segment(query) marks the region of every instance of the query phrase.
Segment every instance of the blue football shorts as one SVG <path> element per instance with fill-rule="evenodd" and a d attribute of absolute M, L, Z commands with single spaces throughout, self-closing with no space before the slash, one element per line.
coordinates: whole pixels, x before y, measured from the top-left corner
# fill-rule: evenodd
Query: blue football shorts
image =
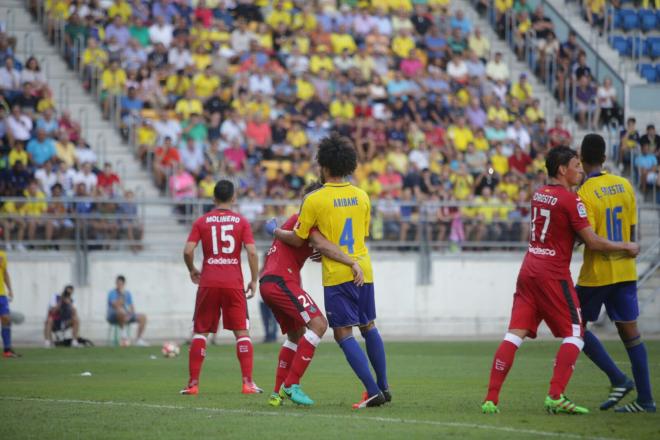
<path fill-rule="evenodd" d="M 0 296 L 0 316 L 10 315 L 9 303 L 9 299 L 7 295 L 4 295 Z"/>
<path fill-rule="evenodd" d="M 324 287 L 324 298 L 326 313 L 330 327 L 335 328 L 352 326 L 365 325 L 376 319 L 376 316 L 373 283 L 366 283 L 362 286 L 357 286 L 351 281 L 337 285 Z"/>
<path fill-rule="evenodd" d="M 639 315 L 637 295 L 637 281 L 629 281 L 603 286 L 592 287 L 582 286 L 576 286 L 576 290 L 578 295 L 581 307 L 582 315 L 584 321 L 596 321 L 600 313 L 602 306 L 605 305 L 606 311 L 611 320 L 620 322 L 635 321 Z"/>

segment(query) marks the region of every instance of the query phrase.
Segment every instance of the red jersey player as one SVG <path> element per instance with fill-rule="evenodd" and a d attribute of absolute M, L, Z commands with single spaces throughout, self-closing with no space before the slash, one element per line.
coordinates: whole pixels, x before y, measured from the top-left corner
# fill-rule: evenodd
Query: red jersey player
<path fill-rule="evenodd" d="M 585 206 L 570 188 L 580 183 L 582 172 L 576 152 L 568 147 L 556 147 L 547 155 L 546 166 L 551 183 L 538 189 L 533 195 L 531 205 L 531 225 L 529 247 L 518 276 L 509 328 L 494 357 L 491 372 L 488 392 L 482 407 L 483 413 L 496 413 L 500 389 L 513 363 L 515 353 L 525 337 L 535 338 L 540 321 L 545 321 L 555 337 L 563 338 L 556 359 L 548 395 L 545 401 L 545 409 L 550 413 L 587 414 L 587 409 L 576 405 L 563 395 L 583 345 L 578 298 L 574 288 L 570 272 L 570 263 L 576 235 L 592 250 L 602 252 L 620 252 L 634 258 L 640 250 L 636 243 L 612 242 L 597 235 L 589 225 Z"/>
<path fill-rule="evenodd" d="M 220 180 L 214 188 L 215 208 L 195 221 L 184 249 L 184 260 L 193 282 L 199 285 L 193 318 L 194 324 L 193 334 L 189 355 L 189 369 L 190 375 L 188 385 L 180 394 L 198 395 L 199 374 L 206 352 L 206 339 L 209 333 L 216 333 L 221 313 L 223 318 L 223 328 L 233 331 L 236 339 L 236 352 L 241 368 L 243 384 L 242 391 L 245 395 L 264 392 L 255 385 L 252 378 L 253 360 L 253 349 L 249 333 L 249 322 L 247 314 L 247 298 L 251 298 L 256 292 L 258 273 L 258 257 L 250 224 L 239 214 L 230 210 L 235 201 L 234 186 L 230 181 Z M 251 279 L 245 291 L 241 266 L 241 251 L 244 246 L 247 250 Z M 204 259 L 201 274 L 194 264 L 194 250 L 201 239 Z"/>
<path fill-rule="evenodd" d="M 300 386 L 300 380 L 311 361 L 317 346 L 327 329 L 328 323 L 311 296 L 304 291 L 301 285 L 300 271 L 306 261 L 313 253 L 315 249 L 323 255 L 351 267 L 355 278 L 354 282 L 360 286 L 363 282 L 363 273 L 358 263 L 354 261 L 337 246 L 324 238 L 318 230 L 313 230 L 310 235 L 309 244 L 298 247 L 291 247 L 276 238 L 268 252 L 260 278 L 260 292 L 264 301 L 272 310 L 280 326 L 282 333 L 288 336 L 281 349 L 279 354 L 274 391 L 268 403 L 273 406 L 281 406 L 284 397 L 288 397 L 295 403 L 302 405 L 311 405 L 315 402 L 303 392 Z M 280 229 L 292 231 L 298 219 L 298 215 L 294 214 L 282 225 Z M 321 183 L 310 185 L 304 192 L 308 193 L 322 187 Z M 273 230 L 275 224 L 270 221 Z"/>

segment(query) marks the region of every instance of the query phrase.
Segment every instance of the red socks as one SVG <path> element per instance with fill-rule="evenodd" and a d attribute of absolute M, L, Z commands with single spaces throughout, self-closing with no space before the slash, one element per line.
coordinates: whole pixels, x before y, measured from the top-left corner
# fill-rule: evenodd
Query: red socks
<path fill-rule="evenodd" d="M 552 399 L 559 399 L 563 393 L 572 375 L 577 359 L 584 344 L 582 340 L 576 337 L 570 337 L 564 339 L 557 353 L 553 374 L 550 384 L 549 395 Z"/>
<path fill-rule="evenodd" d="M 297 349 L 297 345 L 289 340 L 286 340 L 281 348 L 279 355 L 278 361 L 278 365 L 276 371 L 276 375 L 274 391 L 275 393 L 279 392 L 281 386 L 284 382 L 288 374 L 295 354 Z"/>
<path fill-rule="evenodd" d="M 202 335 L 194 335 L 191 344 L 189 352 L 189 379 L 188 386 L 191 387 L 199 384 L 199 378 L 202 364 L 206 355 L 206 337 Z"/>
<path fill-rule="evenodd" d="M 237 339 L 236 344 L 236 354 L 240 364 L 243 383 L 252 383 L 253 359 L 253 347 L 249 337 L 242 337 Z"/>
<path fill-rule="evenodd" d="M 515 354 L 522 342 L 521 338 L 511 333 L 507 333 L 495 354 L 491 370 L 488 392 L 485 401 L 491 401 L 497 405 L 501 388 L 514 361 Z"/>
<path fill-rule="evenodd" d="M 314 355 L 316 346 L 320 343 L 320 339 L 312 330 L 308 330 L 299 341 L 298 348 L 295 355 L 288 375 L 284 383 L 287 388 L 294 384 L 299 384 L 301 379 L 310 363 Z"/>

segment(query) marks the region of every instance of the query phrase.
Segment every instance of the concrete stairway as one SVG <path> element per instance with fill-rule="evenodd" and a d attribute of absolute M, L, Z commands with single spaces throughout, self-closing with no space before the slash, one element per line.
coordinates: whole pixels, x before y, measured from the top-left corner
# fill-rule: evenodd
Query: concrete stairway
<path fill-rule="evenodd" d="M 106 161 L 111 162 L 119 175 L 125 188 L 134 190 L 139 198 L 150 199 L 153 203 L 144 204 L 145 235 L 144 239 L 147 249 L 151 248 L 150 243 L 161 247 L 163 243 L 174 240 L 183 243 L 185 230 L 171 219 L 171 206 L 167 204 L 170 198 L 162 197 L 152 182 L 151 173 L 142 169 L 129 145 L 125 144 L 112 123 L 103 120 L 100 107 L 94 96 L 85 92 L 81 82 L 75 72 L 69 69 L 56 48 L 50 45 L 38 23 L 33 21 L 22 0 L 3 0 L 0 4 L 0 20 L 4 22 L 9 34 L 17 38 L 16 56 L 23 62 L 32 55 L 38 59 L 47 77 L 58 110 L 68 109 L 74 119 L 80 123 L 84 137 L 96 152 L 100 163 Z"/>

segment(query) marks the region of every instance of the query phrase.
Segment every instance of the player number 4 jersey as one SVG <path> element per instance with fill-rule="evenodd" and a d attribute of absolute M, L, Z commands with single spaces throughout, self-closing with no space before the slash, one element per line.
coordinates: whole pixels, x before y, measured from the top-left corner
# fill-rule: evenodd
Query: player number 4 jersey
<path fill-rule="evenodd" d="M 589 221 L 596 234 L 611 241 L 626 242 L 631 241 L 631 227 L 637 224 L 637 211 L 634 191 L 630 183 L 624 178 L 603 173 L 587 178 L 578 193 L 586 205 Z M 595 252 L 585 248 L 584 259 L 577 285 L 584 286 L 603 286 L 617 283 L 637 280 L 637 273 L 635 259 L 631 258 L 624 252 L 610 253 Z"/>
<path fill-rule="evenodd" d="M 533 195 L 531 205 L 531 219 L 529 247 L 520 272 L 527 275 L 555 279 L 570 279 L 570 265 L 576 233 L 589 226 L 586 208 L 578 196 L 560 185 L 547 185 L 538 189 Z"/>
<path fill-rule="evenodd" d="M 197 243 L 201 240 L 204 259 L 201 274 L 200 287 L 218 287 L 236 289 L 243 289 L 244 285 L 241 264 L 241 250 L 245 244 L 254 244 L 253 234 L 248 221 L 239 214 L 229 210 L 214 209 L 195 221 L 187 241 Z"/>

